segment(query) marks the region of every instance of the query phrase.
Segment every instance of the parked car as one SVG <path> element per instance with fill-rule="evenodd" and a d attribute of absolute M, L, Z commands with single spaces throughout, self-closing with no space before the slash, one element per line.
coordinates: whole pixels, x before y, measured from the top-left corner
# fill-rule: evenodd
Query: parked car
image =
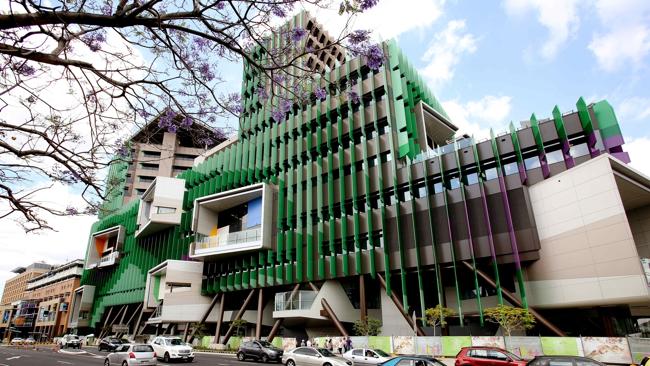
<path fill-rule="evenodd" d="M 23 344 L 33 344 L 35 343 L 35 339 L 33 337 L 29 337 L 23 341 Z"/>
<path fill-rule="evenodd" d="M 121 339 L 114 337 L 106 337 L 102 339 L 101 339 L 98 345 L 98 351 L 101 351 L 100 352 L 104 350 L 109 351 L 115 351 L 117 348 L 122 346 L 122 345 L 130 343 L 129 341 L 125 339 Z"/>
<path fill-rule="evenodd" d="M 287 366 L 347 366 L 352 365 L 352 362 L 335 355 L 325 348 L 305 347 L 299 347 L 284 353 L 281 362 Z"/>
<path fill-rule="evenodd" d="M 590 358 L 585 357 L 573 356 L 537 356 L 526 364 L 532 366 L 605 366 L 605 364 Z"/>
<path fill-rule="evenodd" d="M 456 357 L 455 366 L 526 366 L 527 361 L 505 350 L 494 347 L 463 347 Z"/>
<path fill-rule="evenodd" d="M 192 362 L 194 358 L 194 355 L 192 347 L 183 342 L 180 337 L 163 336 L 154 338 L 151 344 L 157 356 L 163 358 L 164 362 L 169 362 L 172 360 L 180 360 L 188 362 Z"/>
<path fill-rule="evenodd" d="M 381 350 L 377 349 L 371 349 L 359 348 L 350 350 L 341 356 L 352 362 L 354 366 L 378 365 L 379 364 L 388 361 L 391 357 L 390 355 Z"/>
<path fill-rule="evenodd" d="M 387 361 L 378 365 L 382 366 L 445 366 L 445 364 L 431 356 L 420 356 L 416 355 L 414 356 L 399 356 L 392 358 Z"/>
<path fill-rule="evenodd" d="M 24 340 L 23 338 L 17 337 L 15 338 L 13 338 L 10 343 L 14 345 L 16 345 L 23 344 Z"/>
<path fill-rule="evenodd" d="M 145 344 L 126 344 L 118 346 L 115 351 L 107 355 L 104 361 L 104 366 L 118 365 L 119 366 L 130 366 L 132 365 L 147 366 L 157 365 L 157 356 L 152 346 Z"/>
<path fill-rule="evenodd" d="M 265 341 L 252 341 L 248 342 L 243 342 L 238 349 L 237 356 L 238 360 L 243 361 L 249 358 L 264 362 L 274 361 L 278 362 L 282 361 L 282 358 L 284 351 L 274 346 L 270 343 Z"/>
<path fill-rule="evenodd" d="M 61 348 L 75 348 L 80 349 L 81 347 L 81 342 L 78 336 L 76 335 L 70 334 L 66 334 L 68 335 L 64 335 L 59 341 L 59 344 Z"/>

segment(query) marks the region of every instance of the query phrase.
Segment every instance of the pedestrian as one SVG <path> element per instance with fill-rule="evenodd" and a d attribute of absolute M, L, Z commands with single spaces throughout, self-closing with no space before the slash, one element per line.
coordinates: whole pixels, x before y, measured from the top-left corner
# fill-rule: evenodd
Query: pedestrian
<path fill-rule="evenodd" d="M 339 354 L 340 354 L 344 353 L 342 351 L 344 346 L 343 341 L 342 339 L 338 339 L 337 342 L 337 349 Z"/>
<path fill-rule="evenodd" d="M 306 345 L 305 339 L 302 339 L 301 346 L 303 347 L 307 346 Z"/>
<path fill-rule="evenodd" d="M 306 344 L 308 348 L 309 347 L 312 347 L 313 343 L 312 343 L 311 339 L 308 339 Z"/>
<path fill-rule="evenodd" d="M 346 344 L 346 352 L 351 350 L 353 348 L 352 346 L 352 342 L 350 337 L 347 337 Z"/>
<path fill-rule="evenodd" d="M 329 351 L 333 352 L 334 350 L 334 348 L 333 343 L 331 338 L 329 338 L 327 343 L 327 347 Z"/>

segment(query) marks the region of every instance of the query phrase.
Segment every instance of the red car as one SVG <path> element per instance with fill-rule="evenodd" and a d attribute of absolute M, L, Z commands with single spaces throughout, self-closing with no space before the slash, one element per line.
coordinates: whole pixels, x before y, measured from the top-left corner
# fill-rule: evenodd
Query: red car
<path fill-rule="evenodd" d="M 526 366 L 527 362 L 519 357 L 503 349 L 492 347 L 463 347 L 456 357 L 455 366 Z"/>

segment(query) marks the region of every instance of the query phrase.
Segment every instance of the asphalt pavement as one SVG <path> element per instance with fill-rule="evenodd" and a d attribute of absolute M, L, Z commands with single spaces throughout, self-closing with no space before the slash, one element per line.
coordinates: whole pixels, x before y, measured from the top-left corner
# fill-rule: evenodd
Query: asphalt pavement
<path fill-rule="evenodd" d="M 2 346 L 0 349 L 0 366 L 66 366 L 70 365 L 87 366 L 97 365 L 102 366 L 107 352 L 98 352 L 96 348 L 87 348 L 80 350 L 63 350 L 57 351 L 49 346 L 42 346 L 23 348 Z M 226 354 L 196 353 L 195 358 L 192 364 L 218 366 L 242 366 L 242 363 L 237 360 L 234 355 Z M 245 362 L 251 366 L 255 366 L 254 362 Z M 158 361 L 159 365 L 166 365 L 163 361 Z M 174 362 L 173 364 L 187 364 Z"/>

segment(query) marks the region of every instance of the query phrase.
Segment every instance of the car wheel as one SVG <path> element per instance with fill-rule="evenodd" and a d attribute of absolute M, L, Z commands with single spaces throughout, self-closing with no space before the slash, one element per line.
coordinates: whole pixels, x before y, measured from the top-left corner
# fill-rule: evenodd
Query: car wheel
<path fill-rule="evenodd" d="M 331 364 L 329 363 L 324 363 L 323 366 L 331 366 Z"/>
<path fill-rule="evenodd" d="M 104 364 L 104 366 L 110 366 L 110 361 L 107 359 L 105 359 Z"/>
<path fill-rule="evenodd" d="M 264 354 L 263 356 L 262 354 L 261 361 L 264 363 L 268 363 L 269 359 L 268 355 Z"/>
<path fill-rule="evenodd" d="M 128 362 L 127 361 L 123 361 L 122 366 L 128 366 Z"/>
<path fill-rule="evenodd" d="M 245 356 L 243 352 L 238 352 L 237 355 L 237 359 L 240 361 L 245 361 Z"/>
<path fill-rule="evenodd" d="M 188 358 L 186 362 L 191 363 L 193 362 L 193 358 L 189 358 L 189 360 Z"/>
<path fill-rule="evenodd" d="M 295 362 L 293 360 L 289 360 L 286 362 L 286 366 L 295 366 Z"/>
<path fill-rule="evenodd" d="M 170 361 L 170 356 L 168 352 L 165 352 L 163 359 L 163 360 L 165 363 L 169 363 Z"/>

